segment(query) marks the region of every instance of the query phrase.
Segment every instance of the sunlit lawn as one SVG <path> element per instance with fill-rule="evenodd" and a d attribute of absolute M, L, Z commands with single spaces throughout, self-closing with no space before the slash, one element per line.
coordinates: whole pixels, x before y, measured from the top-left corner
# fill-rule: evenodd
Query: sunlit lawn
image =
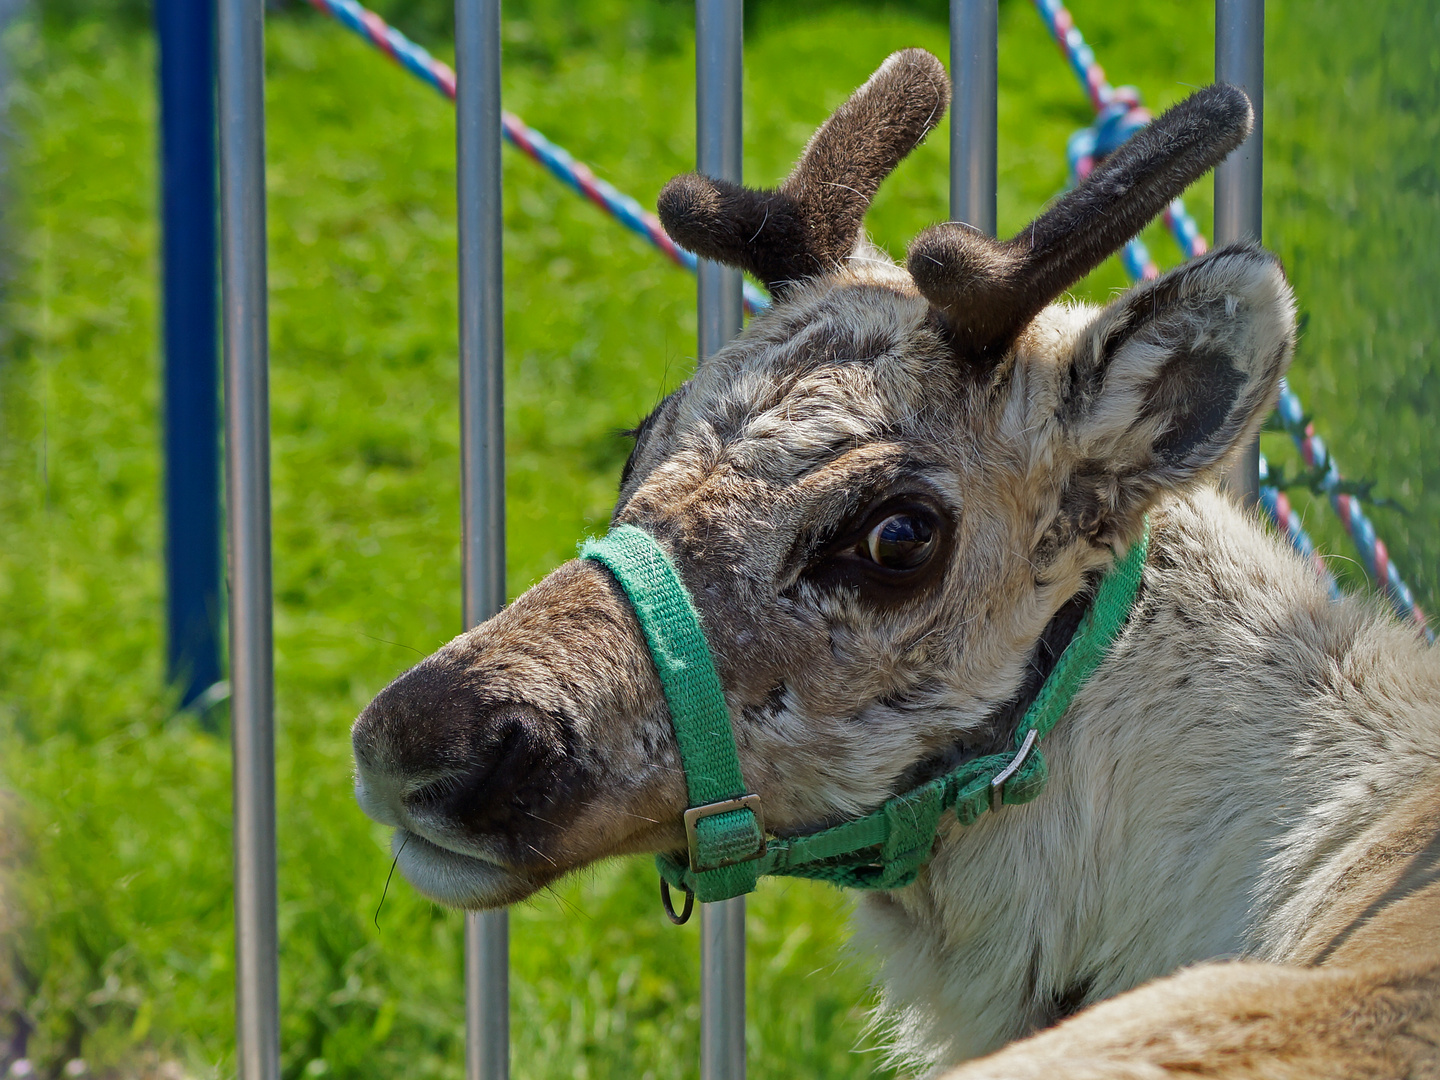
<path fill-rule="evenodd" d="M 228 745 L 174 712 L 162 678 L 153 56 L 148 37 L 110 24 L 20 30 L 3 344 L 0 360 L 0 748 L 23 845 L 13 885 L 24 926 L 17 943 L 32 1057 L 47 1070 L 81 1054 L 97 1068 L 125 1067 L 153 1049 L 198 1073 L 233 1071 Z M 453 122 L 449 104 L 332 25 L 293 11 L 269 21 L 269 133 L 276 636 L 284 1062 L 287 1078 L 461 1075 L 461 921 L 396 882 L 376 914 L 388 863 L 385 833 L 362 818 L 350 798 L 348 724 L 376 689 L 459 629 Z M 1423 3 L 1377 7 L 1277 0 L 1270 6 L 1266 235 L 1286 262 L 1309 318 L 1293 380 L 1346 469 L 1407 506 L 1374 517 L 1422 602 L 1434 604 L 1440 533 L 1439 393 L 1431 319 L 1440 279 L 1439 60 L 1436 15 Z M 618 436 L 694 367 L 693 282 L 514 154 L 505 170 L 510 591 L 515 593 L 572 554 L 578 537 L 603 526 L 626 445 Z M 697 934 L 665 923 L 645 859 L 587 871 L 513 912 L 514 1066 L 519 1077 L 694 1076 L 698 1041 Z M 536 4 L 507 24 L 506 105 L 644 202 L 693 159 L 693 58 L 686 35 L 630 33 L 626 4 L 596 5 L 597 37 L 573 33 L 578 15 Z M 768 882 L 750 902 L 750 1063 L 755 1075 L 863 1076 L 882 1068 L 863 1019 L 869 967 L 845 952 L 847 897 L 819 886 Z M 747 46 L 747 176 L 761 183 L 780 177 L 815 124 L 892 49 L 917 43 L 947 56 L 944 26 L 896 8 L 835 7 L 788 21 L 771 5 L 754 18 Z M 1089 120 L 1084 99 L 1026 3 L 1002 2 L 1001 229 L 1018 227 L 1064 184 L 1064 137 Z M 1163 106 L 1209 78 L 1213 48 L 1208 4 L 1106 5 L 1084 0 L 1074 11 L 1113 76 Z M 942 129 L 884 188 L 870 223 L 895 254 L 921 226 L 945 216 L 947 146 Z M 1326 507 L 1306 511 L 1330 550 L 1348 553 Z M 1125 282 L 1112 261 L 1082 291 L 1101 300 Z M 1209 184 L 1189 200 L 1208 227 Z M 1275 438 L 1266 452 L 1293 465 L 1294 451 Z M 1168 266 L 1175 247 L 1154 235 L 1151 249 Z"/>

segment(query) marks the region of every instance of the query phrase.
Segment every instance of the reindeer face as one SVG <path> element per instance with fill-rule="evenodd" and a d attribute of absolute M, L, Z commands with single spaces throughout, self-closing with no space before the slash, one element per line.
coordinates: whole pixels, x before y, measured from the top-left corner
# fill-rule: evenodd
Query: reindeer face
<path fill-rule="evenodd" d="M 862 242 L 859 218 L 880 180 L 938 119 L 948 92 L 938 61 L 914 50 L 894 56 L 818 133 L 792 177 L 778 191 L 752 192 L 692 175 L 671 183 L 660 203 L 668 230 L 691 249 L 755 271 L 779 301 L 644 420 L 613 520 L 647 529 L 670 553 L 700 612 L 724 688 L 748 786 L 761 797 L 767 828 L 785 835 L 855 815 L 1006 739 L 1016 718 L 1008 713 L 1046 626 L 1140 528 L 1145 510 L 1168 489 L 1196 481 L 1257 427 L 1288 357 L 1293 323 L 1288 290 L 1273 260 L 1252 248 L 1219 252 L 1121 299 L 1104 312 L 1046 305 L 1244 136 L 1249 122 L 1243 95 L 1223 90 L 1158 122 L 1147 146 L 1124 148 L 1083 187 L 1007 245 L 946 225 L 921 236 L 904 271 Z M 612 854 L 682 849 L 686 787 L 658 679 L 628 600 L 600 565 L 574 561 L 395 681 L 369 705 L 354 727 L 359 802 L 376 819 L 395 826 L 401 869 L 420 890 L 446 903 L 480 908 L 516 901 L 571 869 Z"/>

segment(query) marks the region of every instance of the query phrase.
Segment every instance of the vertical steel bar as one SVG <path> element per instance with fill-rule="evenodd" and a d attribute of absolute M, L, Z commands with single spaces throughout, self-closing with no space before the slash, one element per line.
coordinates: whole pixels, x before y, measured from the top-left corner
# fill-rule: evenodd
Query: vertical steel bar
<path fill-rule="evenodd" d="M 743 15 L 742 0 L 696 0 L 697 84 L 697 168 L 706 175 L 739 183 L 742 177 L 742 101 Z M 743 311 L 740 272 L 703 259 L 699 266 L 698 302 L 699 352 L 702 359 L 722 347 L 742 326 Z"/>
<path fill-rule="evenodd" d="M 506 593 L 503 353 L 500 0 L 456 0 L 457 136 L 457 186 L 459 267 L 463 617 L 467 629 L 485 620 L 503 607 Z M 466 1080 L 506 1080 L 509 1071 L 508 913 L 502 910 L 466 916 Z"/>
<path fill-rule="evenodd" d="M 745 1037 L 746 994 L 745 990 L 746 906 L 742 896 L 720 902 L 700 905 L 702 982 L 701 989 L 701 1080 L 744 1080 L 746 1072 Z"/>
<path fill-rule="evenodd" d="M 235 901 L 237 969 L 237 1043 L 240 1080 L 279 1080 L 279 1037 L 273 727 L 273 682 L 269 467 L 268 346 L 265 202 L 263 0 L 218 0 L 219 132 L 221 183 L 227 518 L 230 576 L 230 666 L 232 693 Z"/>
<path fill-rule="evenodd" d="M 505 1080 L 509 1075 L 509 998 L 508 968 L 509 956 L 508 911 L 467 912 L 466 930 L 465 990 L 466 996 L 466 1080 Z"/>
<path fill-rule="evenodd" d="M 951 217 L 993 236 L 996 232 L 998 56 L 998 0 L 950 0 L 952 88 L 951 131 Z"/>
<path fill-rule="evenodd" d="M 155 21 L 159 50 L 162 188 L 165 487 L 167 618 L 167 676 L 181 688 L 181 707 L 188 707 L 220 678 L 220 513 L 217 344 L 214 9 L 213 0 L 155 0 Z"/>
<path fill-rule="evenodd" d="M 1245 240 L 1260 241 L 1262 220 L 1262 173 L 1264 69 L 1264 0 L 1216 0 L 1216 80 L 1241 87 L 1249 96 L 1254 109 L 1254 127 L 1250 137 L 1215 170 L 1215 237 L 1222 244 Z M 1259 444 L 1255 441 L 1225 479 L 1226 486 L 1251 506 L 1259 499 Z"/>
<path fill-rule="evenodd" d="M 697 104 L 697 168 L 706 175 L 739 183 L 743 177 L 742 116 L 743 24 L 742 0 L 696 0 Z M 745 1073 L 745 899 L 741 897 L 701 907 L 701 1080 L 743 1080 Z M 740 272 L 703 260 L 699 264 L 698 299 L 699 354 L 702 362 L 741 330 L 743 314 Z"/>

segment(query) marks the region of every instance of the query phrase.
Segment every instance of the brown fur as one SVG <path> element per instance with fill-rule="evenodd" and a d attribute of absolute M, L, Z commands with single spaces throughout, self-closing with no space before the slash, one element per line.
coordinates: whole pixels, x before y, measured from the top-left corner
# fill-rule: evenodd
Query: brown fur
<path fill-rule="evenodd" d="M 669 235 L 700 256 L 742 268 L 758 277 L 774 293 L 781 296 L 798 282 L 841 269 L 860 238 L 864 213 L 881 182 L 924 138 L 943 115 L 951 86 L 941 63 L 923 50 L 912 49 L 896 53 L 814 135 L 792 174 L 776 189 L 757 191 L 695 173 L 672 179 L 660 193 L 657 209 Z"/>
<path fill-rule="evenodd" d="M 1252 111 L 1243 91 L 1218 84 L 1203 90 L 1171 109 L 1102 161 L 1075 190 L 1005 243 L 998 242 L 961 223 L 945 223 L 926 230 L 912 243 L 906 264 L 920 291 L 945 314 L 962 353 L 989 356 L 1002 353 L 1017 333 L 1062 292 L 1136 234 L 1181 191 L 1215 165 L 1244 140 L 1252 128 Z"/>
<path fill-rule="evenodd" d="M 697 605 L 724 686 L 744 775 L 772 832 L 789 836 L 871 810 L 927 773 L 1002 744 L 1049 641 L 1091 583 L 1149 525 L 1153 539 L 1137 606 L 1111 654 L 1045 741 L 1051 784 L 1035 802 L 942 829 L 930 862 L 912 887 L 866 897 L 861 929 L 883 956 L 881 1019 L 899 1056 L 943 1069 L 1023 1040 L 955 1076 L 1430 1076 L 1436 1068 L 1436 834 L 1440 829 L 1440 668 L 1412 633 L 1361 602 L 1332 603 L 1308 567 L 1208 486 L 1235 448 L 1255 437 L 1294 346 L 1294 300 L 1275 259 L 1248 245 L 1218 250 L 1097 309 L 1038 302 L 1138 226 L 1245 129 L 1235 91 L 1214 91 L 1171 115 L 1037 224 L 1035 246 L 1004 249 L 1035 262 L 1025 280 L 963 270 L 921 283 L 864 243 L 858 218 L 880 178 L 934 122 L 926 94 L 942 94 L 934 60 L 908 52 L 892 59 L 816 138 L 782 193 L 795 217 L 774 227 L 745 217 L 780 196 L 686 183 L 685 243 L 758 271 L 784 295 L 642 423 L 613 518 L 648 530 L 668 550 Z M 393 682 L 356 722 L 357 797 L 370 815 L 395 827 L 400 869 L 428 896 L 466 908 L 509 904 L 597 858 L 682 848 L 686 788 L 660 687 L 634 616 L 613 580 L 595 563 L 572 562 Z M 926 524 L 927 557 L 903 572 L 876 563 L 867 537 L 889 520 Z M 857 180 L 853 197 L 825 194 L 838 176 Z"/>

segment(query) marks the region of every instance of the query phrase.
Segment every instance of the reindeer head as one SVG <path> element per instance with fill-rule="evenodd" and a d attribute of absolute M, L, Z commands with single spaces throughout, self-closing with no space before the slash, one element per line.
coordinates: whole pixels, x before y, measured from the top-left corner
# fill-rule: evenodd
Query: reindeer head
<path fill-rule="evenodd" d="M 757 192 L 694 174 L 672 181 L 660 198 L 666 229 L 694 252 L 755 273 L 777 301 L 640 424 L 612 520 L 644 528 L 667 550 L 699 609 L 728 704 L 746 783 L 762 798 L 768 830 L 791 835 L 865 812 L 948 764 L 996 747 L 1008 736 L 1031 656 L 1055 619 L 1142 529 L 1145 512 L 1169 493 L 1207 479 L 1260 425 L 1293 346 L 1293 302 L 1277 262 L 1254 247 L 1224 248 L 1122 296 L 1104 310 L 1053 303 L 1060 293 L 1122 244 L 1249 133 L 1251 108 L 1241 91 L 1219 85 L 1197 93 L 1140 133 L 1015 238 L 999 243 L 955 222 L 933 227 L 914 241 L 903 269 L 865 242 L 861 219 L 879 183 L 939 120 L 950 90 L 939 61 L 913 49 L 895 55 L 817 132 L 791 176 L 777 189 Z M 366 709 L 354 727 L 358 798 L 369 815 L 395 827 L 402 871 L 424 893 L 450 904 L 485 908 L 521 899 L 566 872 L 611 854 L 682 850 L 686 790 L 665 700 L 634 614 L 616 582 L 596 562 L 573 561 L 394 681 Z"/>

